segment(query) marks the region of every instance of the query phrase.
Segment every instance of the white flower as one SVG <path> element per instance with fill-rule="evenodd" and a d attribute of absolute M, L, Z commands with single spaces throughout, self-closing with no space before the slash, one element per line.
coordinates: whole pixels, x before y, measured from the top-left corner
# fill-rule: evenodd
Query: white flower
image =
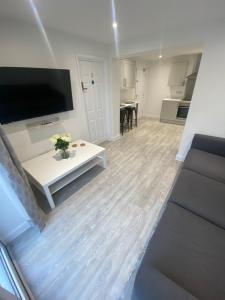
<path fill-rule="evenodd" d="M 51 136 L 50 141 L 54 146 L 57 142 L 57 139 L 53 137 L 52 138 Z"/>
<path fill-rule="evenodd" d="M 53 135 L 50 139 L 50 142 L 54 145 L 56 145 L 58 139 L 60 139 L 66 142 L 71 143 L 72 141 L 72 139 L 71 134 L 67 133 L 63 134 L 60 135 L 58 134 Z"/>
<path fill-rule="evenodd" d="M 65 136 L 61 136 L 61 139 L 66 142 L 70 142 L 69 143 L 72 141 L 70 136 L 63 135 Z"/>
<path fill-rule="evenodd" d="M 50 139 L 50 141 L 54 146 L 57 142 L 57 139 L 61 138 L 60 137 L 60 135 L 58 134 L 53 135 Z"/>

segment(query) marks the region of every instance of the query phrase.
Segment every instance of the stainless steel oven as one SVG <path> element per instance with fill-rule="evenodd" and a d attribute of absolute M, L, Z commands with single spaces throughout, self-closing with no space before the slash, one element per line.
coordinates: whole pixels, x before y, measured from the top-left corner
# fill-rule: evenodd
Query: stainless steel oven
<path fill-rule="evenodd" d="M 177 114 L 176 118 L 181 119 L 186 119 L 188 114 L 189 108 L 189 104 L 188 106 L 186 105 L 179 105 L 178 107 Z"/>

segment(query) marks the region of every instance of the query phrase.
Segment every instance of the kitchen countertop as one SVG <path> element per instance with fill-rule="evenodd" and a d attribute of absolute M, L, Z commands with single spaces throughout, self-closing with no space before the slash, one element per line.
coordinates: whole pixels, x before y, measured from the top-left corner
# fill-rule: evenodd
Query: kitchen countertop
<path fill-rule="evenodd" d="M 186 102 L 190 103 L 192 101 L 188 100 L 178 99 L 165 98 L 165 99 L 162 100 L 164 101 L 168 101 L 179 102 L 183 102 L 188 103 Z"/>
<path fill-rule="evenodd" d="M 125 101 L 120 103 L 120 108 L 131 107 L 131 106 L 135 106 L 139 103 L 136 101 L 130 100 L 132 101 Z"/>

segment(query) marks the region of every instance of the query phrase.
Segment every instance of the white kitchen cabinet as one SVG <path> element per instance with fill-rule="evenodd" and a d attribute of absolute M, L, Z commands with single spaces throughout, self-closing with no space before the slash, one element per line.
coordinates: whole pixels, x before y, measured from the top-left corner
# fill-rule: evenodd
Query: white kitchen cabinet
<path fill-rule="evenodd" d="M 120 65 L 121 81 L 121 88 L 125 89 L 130 88 L 135 88 L 135 62 L 125 59 L 120 61 Z"/>
<path fill-rule="evenodd" d="M 160 117 L 160 121 L 162 122 L 176 124 L 184 125 L 186 120 L 185 118 L 180 118 L 177 116 L 178 110 L 179 107 L 182 106 L 189 107 L 190 105 L 190 101 L 186 101 L 177 99 L 163 99 L 162 104 L 161 112 Z"/>
<path fill-rule="evenodd" d="M 187 61 L 183 61 L 181 62 L 177 62 L 172 64 L 171 67 L 168 83 L 169 86 L 184 86 L 185 84 L 186 75 L 187 71 L 188 64 Z"/>
<path fill-rule="evenodd" d="M 162 105 L 160 117 L 160 121 L 163 122 L 174 122 L 176 120 L 177 112 L 179 104 L 179 101 L 177 100 L 172 101 L 167 100 L 163 100 Z"/>

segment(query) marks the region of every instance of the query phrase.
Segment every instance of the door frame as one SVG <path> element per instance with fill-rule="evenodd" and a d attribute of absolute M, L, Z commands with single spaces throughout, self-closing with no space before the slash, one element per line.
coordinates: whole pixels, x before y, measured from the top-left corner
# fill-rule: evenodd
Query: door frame
<path fill-rule="evenodd" d="M 20 299 L 16 297 L 19 297 L 23 300 L 34 300 L 34 298 L 22 275 L 20 272 L 16 263 L 11 257 L 6 246 L 0 241 L 0 254 L 5 270 L 8 275 L 9 280 L 12 284 L 13 288 L 18 295 L 12 298 L 13 299 Z M 1 292 L 0 290 L 0 294 L 4 292 L 3 289 Z M 7 295 L 7 290 L 6 293 Z"/>
<path fill-rule="evenodd" d="M 81 87 L 82 78 L 81 73 L 81 67 L 80 65 L 81 61 L 98 62 L 104 63 L 103 64 L 103 71 L 104 73 L 103 78 L 104 92 L 103 90 L 105 100 L 106 100 L 104 104 L 104 115 L 106 126 L 105 137 L 105 141 L 109 139 L 109 130 L 110 126 L 109 122 L 110 118 L 108 117 L 109 115 L 109 111 L 110 103 L 109 105 L 108 82 L 107 78 L 108 70 L 107 59 L 103 57 L 94 56 L 90 55 L 89 55 L 80 54 L 76 55 L 76 61 L 78 73 L 79 85 L 79 89 L 81 97 L 81 99 L 83 99 L 85 110 L 86 119 L 88 127 L 89 139 L 90 137 L 90 129 L 89 125 L 87 109 L 86 102 L 84 98 L 84 94 Z"/>

